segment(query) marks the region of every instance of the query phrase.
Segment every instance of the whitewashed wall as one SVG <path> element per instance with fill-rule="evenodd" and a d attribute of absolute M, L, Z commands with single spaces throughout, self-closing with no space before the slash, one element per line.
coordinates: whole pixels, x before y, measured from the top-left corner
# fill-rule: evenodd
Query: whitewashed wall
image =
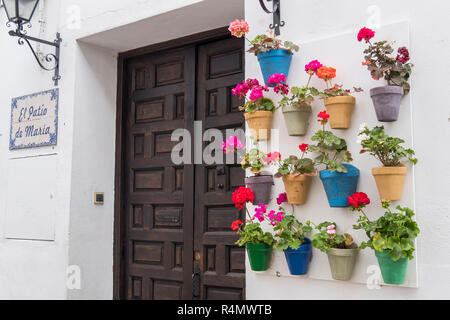
<path fill-rule="evenodd" d="M 419 162 L 414 171 L 409 167 L 403 200 L 395 203 L 415 208 L 421 233 L 417 242 L 417 258 L 410 263 L 407 281 L 404 287 L 383 286 L 378 290 L 369 290 L 365 283 L 369 276 L 366 272 L 368 265 L 377 264 L 372 252 L 368 249 L 360 255 L 352 282 L 333 281 L 330 276 L 325 253 L 315 250 L 309 275 L 304 277 L 289 277 L 284 255 L 277 253 L 273 255 L 272 268 L 266 272 L 256 273 L 247 269 L 247 299 L 377 299 L 448 298 L 449 294 L 446 289 L 450 281 L 447 237 L 450 204 L 449 161 L 450 152 L 448 148 L 430 150 L 430 140 L 435 145 L 448 145 L 450 129 L 448 108 L 442 103 L 449 94 L 439 89 L 440 94 L 432 94 L 432 83 L 450 84 L 444 73 L 435 70 L 449 70 L 450 63 L 440 58 L 429 58 L 434 48 L 440 57 L 446 57 L 450 50 L 444 25 L 430 24 L 430 20 L 439 21 L 450 12 L 450 4 L 434 0 L 425 4 L 420 1 L 363 1 L 359 0 L 339 2 L 329 0 L 312 2 L 286 0 L 281 2 L 283 19 L 287 25 L 281 29 L 281 38 L 300 44 L 300 52 L 294 56 L 288 84 L 301 86 L 305 84 L 304 65 L 314 58 L 337 69 L 337 81 L 347 87 L 362 86 L 366 93 L 356 94 L 357 102 L 351 130 L 335 130 L 336 134 L 346 139 L 355 159 L 354 164 L 362 171 L 358 190 L 367 192 L 374 202 L 368 210 L 369 216 L 376 217 L 384 213 L 377 203 L 379 199 L 370 169 L 380 165 L 368 155 L 358 155 L 360 149 L 356 142 L 356 135 L 360 123 L 364 121 L 371 125 L 378 125 L 368 91 L 371 87 L 385 85 L 372 80 L 367 70 L 361 66 L 364 44 L 356 42 L 356 34 L 362 26 L 377 27 L 376 39 L 397 40 L 397 46 L 406 45 L 411 49 L 412 62 L 416 65 L 412 79 L 412 92 L 403 100 L 399 122 L 385 125 L 387 133 L 404 138 L 407 146 L 413 146 L 419 156 Z M 302 220 L 309 219 L 317 223 L 327 220 L 337 222 L 341 232 L 351 232 L 359 242 L 364 239 L 364 233 L 353 231 L 351 226 L 357 218 L 346 209 L 329 209 L 320 179 L 316 178 L 312 186 L 308 204 L 296 208 L 296 216 Z M 303 142 L 310 142 L 310 137 L 319 127 L 313 118 L 309 133 L 305 138 L 289 137 L 284 126 L 283 114 L 278 110 L 272 127 L 280 127 L 281 155 L 297 154 L 296 147 Z M 258 2 L 246 1 L 246 19 L 251 27 L 250 37 L 267 31 L 271 17 L 263 14 Z M 257 59 L 249 53 L 246 57 L 246 69 L 247 77 L 261 76 Z M 282 182 L 277 180 L 273 197 L 284 190 Z M 323 104 L 316 102 L 313 117 L 323 109 Z M 314 80 L 313 85 L 324 88 L 320 80 Z M 280 271 L 281 277 L 276 277 L 276 271 Z"/>
<path fill-rule="evenodd" d="M 115 120 L 117 55 L 121 52 L 225 26 L 233 19 L 244 15 L 243 2 L 239 0 L 222 1 L 216 0 L 129 0 L 125 1 L 113 0 L 43 0 L 44 8 L 43 19 L 47 22 L 45 32 L 39 34 L 39 23 L 35 20 L 31 35 L 51 40 L 58 30 L 62 37 L 59 125 L 58 146 L 52 147 L 10 152 L 8 148 L 11 98 L 52 88 L 51 74 L 40 69 L 28 49 L 17 44 L 17 40 L 7 34 L 5 12 L 0 9 L 0 65 L 2 72 L 0 80 L 0 209 L 0 299 L 111 299 L 113 294 L 113 218 L 115 150 Z M 38 164 L 34 157 L 43 155 L 49 160 L 34 169 L 41 174 L 55 176 L 55 183 L 51 185 L 42 185 L 39 193 L 51 195 L 56 189 L 54 204 L 54 241 L 34 241 L 24 233 L 21 239 L 8 239 L 4 236 L 8 233 L 4 224 L 8 207 L 13 215 L 15 204 L 7 199 L 20 198 L 20 185 L 28 182 L 16 179 L 22 158 L 26 158 L 24 165 L 29 172 Z M 78 266 L 81 272 L 81 290 L 70 290 L 66 285 L 67 266 Z M 34 194 L 23 194 L 23 201 L 32 201 L 38 212 L 46 212 L 48 206 Z M 95 191 L 105 192 L 105 206 L 93 205 L 93 195 Z M 44 228 L 43 224 L 38 223 L 30 228 Z M 9 190 L 18 190 L 11 198 Z M 37 174 L 27 179 L 38 178 Z M 31 221 L 20 221 L 25 224 Z"/>
<path fill-rule="evenodd" d="M 115 120 L 114 116 L 116 57 L 119 52 L 223 26 L 236 18 L 242 18 L 242 0 L 167 0 L 96 0 L 44 0 L 46 29 L 41 38 L 52 39 L 56 31 L 60 31 L 63 39 L 62 48 L 58 146 L 12 152 L 8 151 L 10 98 L 52 88 L 51 74 L 40 69 L 28 49 L 20 46 L 7 33 L 5 12 L 0 10 L 0 71 L 0 227 L 0 299 L 58 299 L 73 298 L 108 299 L 112 297 L 112 253 L 114 141 Z M 266 276 L 247 273 L 247 291 L 249 299 L 326 298 L 448 298 L 445 288 L 450 285 L 448 232 L 449 218 L 449 150 L 444 148 L 448 143 L 449 132 L 448 111 L 445 102 L 450 97 L 446 89 L 450 65 L 447 59 L 450 47 L 446 37 L 448 6 L 445 1 L 374 1 L 348 0 L 344 3 L 327 0 L 312 2 L 293 0 L 282 0 L 283 18 L 288 22 L 281 35 L 301 44 L 354 31 L 366 23 L 369 16 L 366 11 L 370 5 L 379 5 L 382 25 L 406 20 L 410 22 L 412 56 L 416 65 L 411 96 L 413 109 L 414 145 L 421 161 L 416 170 L 416 207 L 422 232 L 418 242 L 418 269 L 419 289 L 392 288 L 370 291 L 360 284 Z M 28 182 L 15 179 L 14 168 L 21 158 L 30 158 L 45 155 L 52 160 L 37 168 L 41 173 L 52 172 L 56 177 L 55 184 L 41 187 L 50 194 L 55 189 L 54 241 L 33 241 L 24 234 L 22 239 L 6 239 L 5 220 L 7 207 L 14 208 L 14 203 L 8 203 L 8 189 Z M 262 12 L 257 1 L 246 0 L 246 15 L 253 28 L 252 32 L 265 32 L 271 18 Z M 81 269 L 81 290 L 68 290 L 66 286 L 66 270 L 68 265 L 78 265 Z M 106 206 L 96 207 L 92 202 L 93 191 L 105 191 Z M 247 57 L 248 76 L 259 73 L 256 59 Z M 32 201 L 42 211 L 42 203 L 32 194 L 23 194 L 25 201 Z M 440 151 L 427 152 L 432 142 L 443 147 Z M 39 23 L 35 22 L 31 34 L 38 36 Z M 76 22 L 79 14 L 81 25 Z"/>

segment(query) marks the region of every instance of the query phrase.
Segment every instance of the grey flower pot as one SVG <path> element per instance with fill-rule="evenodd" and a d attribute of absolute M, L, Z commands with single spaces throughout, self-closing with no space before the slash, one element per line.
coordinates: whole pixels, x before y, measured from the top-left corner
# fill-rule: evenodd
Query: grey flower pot
<path fill-rule="evenodd" d="M 273 176 L 262 175 L 260 176 L 256 176 L 245 178 L 245 182 L 246 186 L 252 190 L 254 194 L 254 200 L 253 204 L 257 205 L 260 204 L 269 204 L 271 200 L 271 195 L 272 187 L 274 184 Z"/>
<path fill-rule="evenodd" d="M 310 105 L 304 104 L 301 105 L 297 104 L 292 104 L 294 105 L 283 106 L 282 111 L 284 115 L 286 125 L 290 136 L 302 136 L 306 135 L 309 125 L 309 121 L 312 113 L 312 109 Z"/>
<path fill-rule="evenodd" d="M 377 117 L 379 122 L 390 122 L 397 121 L 399 114 L 400 105 L 404 94 L 403 88 L 398 86 L 386 86 L 382 87 L 372 88 L 370 91 L 371 98 L 372 98 Z"/>
<path fill-rule="evenodd" d="M 328 253 L 328 258 L 330 266 L 331 273 L 333 279 L 338 280 L 346 281 L 351 279 L 356 261 L 358 253 L 358 249 L 354 245 L 352 249 L 331 249 Z"/>

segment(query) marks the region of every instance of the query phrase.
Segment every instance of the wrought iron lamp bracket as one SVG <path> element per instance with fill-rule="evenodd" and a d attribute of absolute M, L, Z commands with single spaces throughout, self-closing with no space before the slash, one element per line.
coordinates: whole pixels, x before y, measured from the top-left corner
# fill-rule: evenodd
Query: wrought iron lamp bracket
<path fill-rule="evenodd" d="M 259 0 L 261 6 L 265 12 L 269 14 L 273 14 L 273 23 L 269 25 L 269 28 L 273 30 L 274 28 L 275 32 L 275 35 L 280 35 L 280 27 L 286 26 L 285 25 L 285 21 L 281 21 L 280 6 L 280 0 L 266 0 L 269 2 L 273 2 L 273 10 L 271 11 L 268 9 L 264 1 L 265 0 Z"/>
<path fill-rule="evenodd" d="M 41 68 L 47 71 L 54 71 L 54 75 L 52 79 L 54 83 L 56 87 L 61 77 L 59 68 L 60 66 L 60 45 L 62 40 L 59 33 L 56 34 L 56 38 L 53 42 L 33 37 L 27 35 L 27 31 L 23 29 L 25 24 L 28 28 L 32 27 L 30 23 L 18 23 L 16 31 L 10 29 L 9 35 L 13 37 L 18 37 L 18 41 L 19 45 L 23 45 L 26 43 L 32 52 L 34 57 Z M 54 47 L 54 53 L 49 53 L 44 55 L 42 60 L 48 63 L 52 63 L 54 67 L 46 67 L 38 56 L 36 52 L 30 42 L 30 41 L 35 42 Z M 6 26 L 11 27 L 11 22 L 8 22 Z"/>

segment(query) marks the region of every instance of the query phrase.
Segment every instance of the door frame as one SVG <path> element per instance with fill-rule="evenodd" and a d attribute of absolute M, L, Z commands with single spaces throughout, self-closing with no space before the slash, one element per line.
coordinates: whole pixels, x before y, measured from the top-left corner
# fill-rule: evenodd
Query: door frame
<path fill-rule="evenodd" d="M 190 45 L 196 45 L 229 38 L 229 32 L 226 26 L 221 28 L 215 29 L 177 39 L 172 40 L 125 52 L 119 54 L 118 58 L 116 116 L 116 132 L 115 173 L 115 181 L 114 185 L 115 189 L 114 200 L 114 231 L 113 254 L 113 300 L 126 299 L 126 288 L 121 287 L 125 273 L 125 261 L 124 253 L 125 239 L 124 235 L 125 231 L 122 214 L 125 210 L 124 192 L 125 188 L 124 184 L 126 170 L 122 170 L 125 163 L 125 151 L 126 133 L 126 116 L 125 112 L 127 103 L 126 90 L 126 81 L 124 81 L 126 61 L 131 58 L 143 55 Z"/>

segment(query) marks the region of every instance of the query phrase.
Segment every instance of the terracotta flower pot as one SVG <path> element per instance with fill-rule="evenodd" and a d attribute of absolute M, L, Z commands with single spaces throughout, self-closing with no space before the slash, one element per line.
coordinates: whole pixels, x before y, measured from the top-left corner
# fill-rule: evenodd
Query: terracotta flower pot
<path fill-rule="evenodd" d="M 397 167 L 383 167 L 373 168 L 372 172 L 376 182 L 380 197 L 380 199 L 385 200 L 401 200 L 402 196 L 405 178 L 407 172 L 407 168 L 403 166 Z"/>
<path fill-rule="evenodd" d="M 290 136 L 304 136 L 307 132 L 309 124 L 309 120 L 312 113 L 312 109 L 310 105 L 304 104 L 300 105 L 300 104 L 291 105 L 283 106 L 282 109 L 284 116 L 287 129 Z"/>
<path fill-rule="evenodd" d="M 244 113 L 245 118 L 251 131 L 252 135 L 257 141 L 264 140 L 270 140 L 271 131 L 271 127 L 273 112 L 269 111 L 257 111 L 250 113 Z"/>
<path fill-rule="evenodd" d="M 358 249 L 354 246 L 353 248 L 347 249 L 337 249 L 333 248 L 327 253 L 331 272 L 333 279 L 338 280 L 347 281 L 351 279 L 356 261 L 358 253 Z"/>
<path fill-rule="evenodd" d="M 254 200 L 253 204 L 257 205 L 262 204 L 268 205 L 271 199 L 271 195 L 272 187 L 274 183 L 273 176 L 262 175 L 260 176 L 256 176 L 245 178 L 245 183 L 247 187 L 251 189 L 254 193 Z"/>
<path fill-rule="evenodd" d="M 285 186 L 286 194 L 287 192 L 288 203 L 294 205 L 301 205 L 306 203 L 311 181 L 312 175 L 307 175 L 303 174 L 298 176 L 291 175 L 283 176 L 282 178 Z"/>
<path fill-rule="evenodd" d="M 330 125 L 332 129 L 347 129 L 350 127 L 353 111 L 355 107 L 356 100 L 354 96 L 349 95 L 347 96 L 342 96 L 332 97 L 325 99 L 324 103 L 326 107 L 327 111 L 330 115 Z"/>
<path fill-rule="evenodd" d="M 384 86 L 382 87 L 377 87 L 370 90 L 370 94 L 373 102 L 377 117 L 378 121 L 383 122 L 388 122 L 397 121 L 399 115 L 399 111 L 404 92 L 403 88 L 398 86 Z"/>

